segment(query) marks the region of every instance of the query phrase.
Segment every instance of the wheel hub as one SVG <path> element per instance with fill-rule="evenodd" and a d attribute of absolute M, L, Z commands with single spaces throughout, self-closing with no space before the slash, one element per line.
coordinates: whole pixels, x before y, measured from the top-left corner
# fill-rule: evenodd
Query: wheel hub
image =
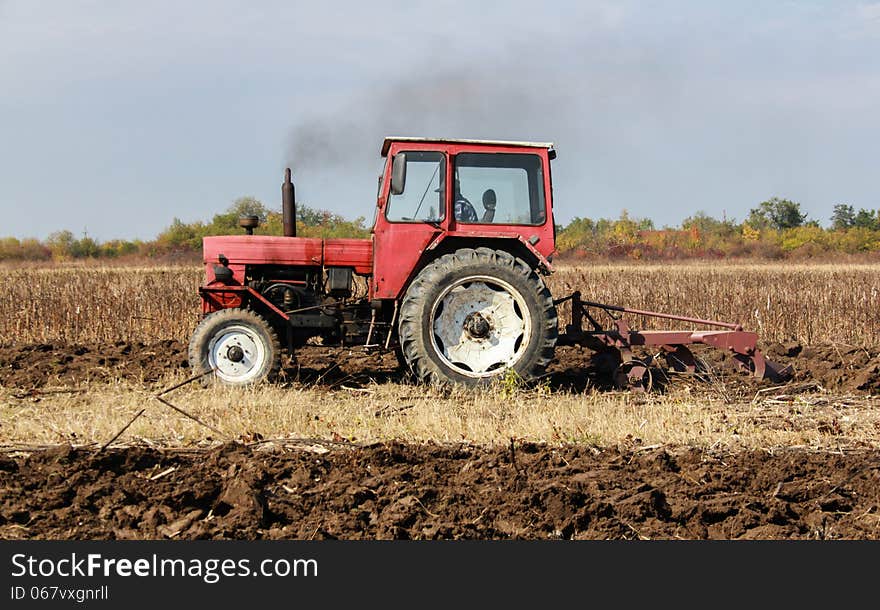
<path fill-rule="evenodd" d="M 491 329 L 489 321 L 478 312 L 474 312 L 465 317 L 464 329 L 473 339 L 483 339 L 487 337 Z"/>
<path fill-rule="evenodd" d="M 216 375 L 223 380 L 230 383 L 246 383 L 256 378 L 262 370 L 268 356 L 262 342 L 253 330 L 243 325 L 236 325 L 225 328 L 213 338 L 209 345 L 208 360 L 211 367 L 215 369 Z"/>
<path fill-rule="evenodd" d="M 471 377 L 488 377 L 496 374 L 506 367 L 511 367 L 520 359 L 528 344 L 531 331 L 531 321 L 526 304 L 521 294 L 507 282 L 488 276 L 473 276 L 457 281 L 441 293 L 432 310 L 432 340 L 442 360 L 460 374 Z"/>

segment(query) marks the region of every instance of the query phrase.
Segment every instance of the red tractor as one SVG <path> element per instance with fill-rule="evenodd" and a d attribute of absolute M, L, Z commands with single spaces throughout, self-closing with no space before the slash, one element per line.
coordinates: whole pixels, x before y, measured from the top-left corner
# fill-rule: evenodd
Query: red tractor
<path fill-rule="evenodd" d="M 630 345 L 661 345 L 671 367 L 693 371 L 695 361 L 684 344 L 700 342 L 731 350 L 743 366 L 760 376 L 779 370 L 767 365 L 755 347 L 756 337 L 736 325 L 695 320 L 728 327 L 725 331 L 634 332 L 619 318 L 613 330 L 601 329 L 587 309 L 596 306 L 616 318 L 625 308 L 581 301 L 578 292 L 555 302 L 541 276 L 550 274 L 555 245 L 550 161 L 556 157 L 552 143 L 388 137 L 380 150 L 387 160 L 379 182 L 376 214 L 371 239 L 323 239 L 296 237 L 294 189 L 288 168 L 282 188 L 283 236 L 253 235 L 257 217 L 242 218 L 247 235 L 207 237 L 202 244 L 207 280 L 200 290 L 204 317 L 190 341 L 189 360 L 196 373 L 213 372 L 223 382 L 234 385 L 249 384 L 272 378 L 280 371 L 282 347 L 292 354 L 310 338 L 320 337 L 324 344 L 395 350 L 400 361 L 421 382 L 479 385 L 511 370 L 526 380 L 540 375 L 553 358 L 557 343 L 578 344 L 614 353 L 618 365 L 617 378 L 623 385 L 650 386 L 650 365 L 633 358 Z M 572 300 L 572 323 L 559 334 L 556 303 Z M 585 316 L 594 328 L 580 328 Z"/>

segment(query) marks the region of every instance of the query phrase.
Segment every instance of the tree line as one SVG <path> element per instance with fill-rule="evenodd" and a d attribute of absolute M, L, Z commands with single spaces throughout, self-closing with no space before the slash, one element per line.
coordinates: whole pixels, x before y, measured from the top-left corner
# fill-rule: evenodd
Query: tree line
<path fill-rule="evenodd" d="M 53 232 L 44 242 L 34 239 L 0 238 L 0 260 L 63 261 L 92 258 L 97 259 L 138 258 L 160 259 L 175 258 L 196 258 L 200 255 L 203 236 L 242 234 L 243 230 L 239 225 L 239 218 L 244 215 L 257 215 L 261 222 L 256 234 L 283 235 L 282 213 L 270 209 L 253 197 L 238 198 L 226 211 L 214 215 L 210 221 L 183 222 L 177 217 L 152 240 L 113 240 L 100 242 L 86 235 L 78 238 L 69 230 Z M 368 237 L 370 233 L 364 217 L 348 220 L 338 214 L 297 204 L 297 235 L 305 237 Z"/>
<path fill-rule="evenodd" d="M 557 246 L 562 256 L 577 259 L 594 258 L 665 259 L 688 258 L 754 258 L 819 257 L 836 253 L 855 254 L 880 252 L 880 210 L 857 209 L 847 204 L 835 204 L 828 226 L 824 227 L 801 210 L 800 203 L 773 196 L 753 209 L 742 223 L 698 212 L 684 220 L 680 226 L 656 228 L 651 219 L 631 217 L 625 209 L 618 218 L 575 218 L 566 225 L 557 225 Z M 270 209 L 253 197 L 242 197 L 209 221 L 184 222 L 176 218 L 152 240 L 111 240 L 102 242 L 85 235 L 78 238 L 69 230 L 57 231 L 42 241 L 36 239 L 0 238 L 0 261 L 63 261 L 81 259 L 199 257 L 203 236 L 242 234 L 238 219 L 243 215 L 256 215 L 261 219 L 257 234 L 282 235 L 282 216 L 280 211 Z M 367 238 L 371 232 L 363 216 L 350 221 L 335 213 L 297 204 L 297 235 L 307 237 Z"/>
<path fill-rule="evenodd" d="M 617 220 L 576 218 L 566 226 L 558 228 L 558 247 L 561 253 L 580 258 L 674 259 L 679 258 L 759 258 L 768 259 L 821 257 L 840 253 L 854 255 L 880 252 L 880 210 L 859 209 L 847 204 L 834 205 L 828 227 L 822 227 L 817 219 L 809 219 L 798 202 L 773 196 L 752 209 L 744 221 L 738 222 L 732 219 L 717 219 L 701 211 L 685 219 L 679 227 L 656 228 L 650 219 L 631 218 L 625 210 Z"/>

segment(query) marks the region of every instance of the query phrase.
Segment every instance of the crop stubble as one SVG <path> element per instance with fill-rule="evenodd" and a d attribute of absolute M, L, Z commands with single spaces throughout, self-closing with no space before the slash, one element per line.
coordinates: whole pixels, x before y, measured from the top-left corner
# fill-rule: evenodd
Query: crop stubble
<path fill-rule="evenodd" d="M 880 265 L 738 264 L 697 264 L 659 265 L 635 264 L 563 265 L 547 280 L 555 297 L 580 289 L 585 299 L 631 307 L 742 323 L 747 329 L 757 331 L 764 342 L 795 340 L 804 344 L 839 343 L 861 346 L 876 345 L 880 324 Z M 47 268 L 4 268 L 6 289 L 0 301 L 0 345 L 58 342 L 82 345 L 120 341 L 153 342 L 164 339 L 186 341 L 200 316 L 197 289 L 202 277 L 202 268 L 189 266 L 105 267 L 61 267 Z M 671 325 L 667 320 L 637 320 L 634 327 L 651 328 Z M 569 316 L 566 303 L 560 307 L 561 324 Z"/>

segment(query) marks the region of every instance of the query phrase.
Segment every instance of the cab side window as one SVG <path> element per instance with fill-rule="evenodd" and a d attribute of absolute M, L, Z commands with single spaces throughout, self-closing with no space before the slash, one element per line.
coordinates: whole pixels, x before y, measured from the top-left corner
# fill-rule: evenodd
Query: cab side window
<path fill-rule="evenodd" d="M 546 218 L 543 176 L 540 156 L 527 154 L 489 153 L 461 153 L 455 157 L 455 190 L 453 197 L 456 220 L 462 223 L 520 225 L 542 225 Z"/>
<path fill-rule="evenodd" d="M 404 190 L 400 195 L 389 194 L 386 210 L 386 218 L 392 222 L 438 222 L 445 218 L 445 196 L 443 185 L 445 178 L 445 156 L 438 152 L 406 151 L 406 178 Z"/>

